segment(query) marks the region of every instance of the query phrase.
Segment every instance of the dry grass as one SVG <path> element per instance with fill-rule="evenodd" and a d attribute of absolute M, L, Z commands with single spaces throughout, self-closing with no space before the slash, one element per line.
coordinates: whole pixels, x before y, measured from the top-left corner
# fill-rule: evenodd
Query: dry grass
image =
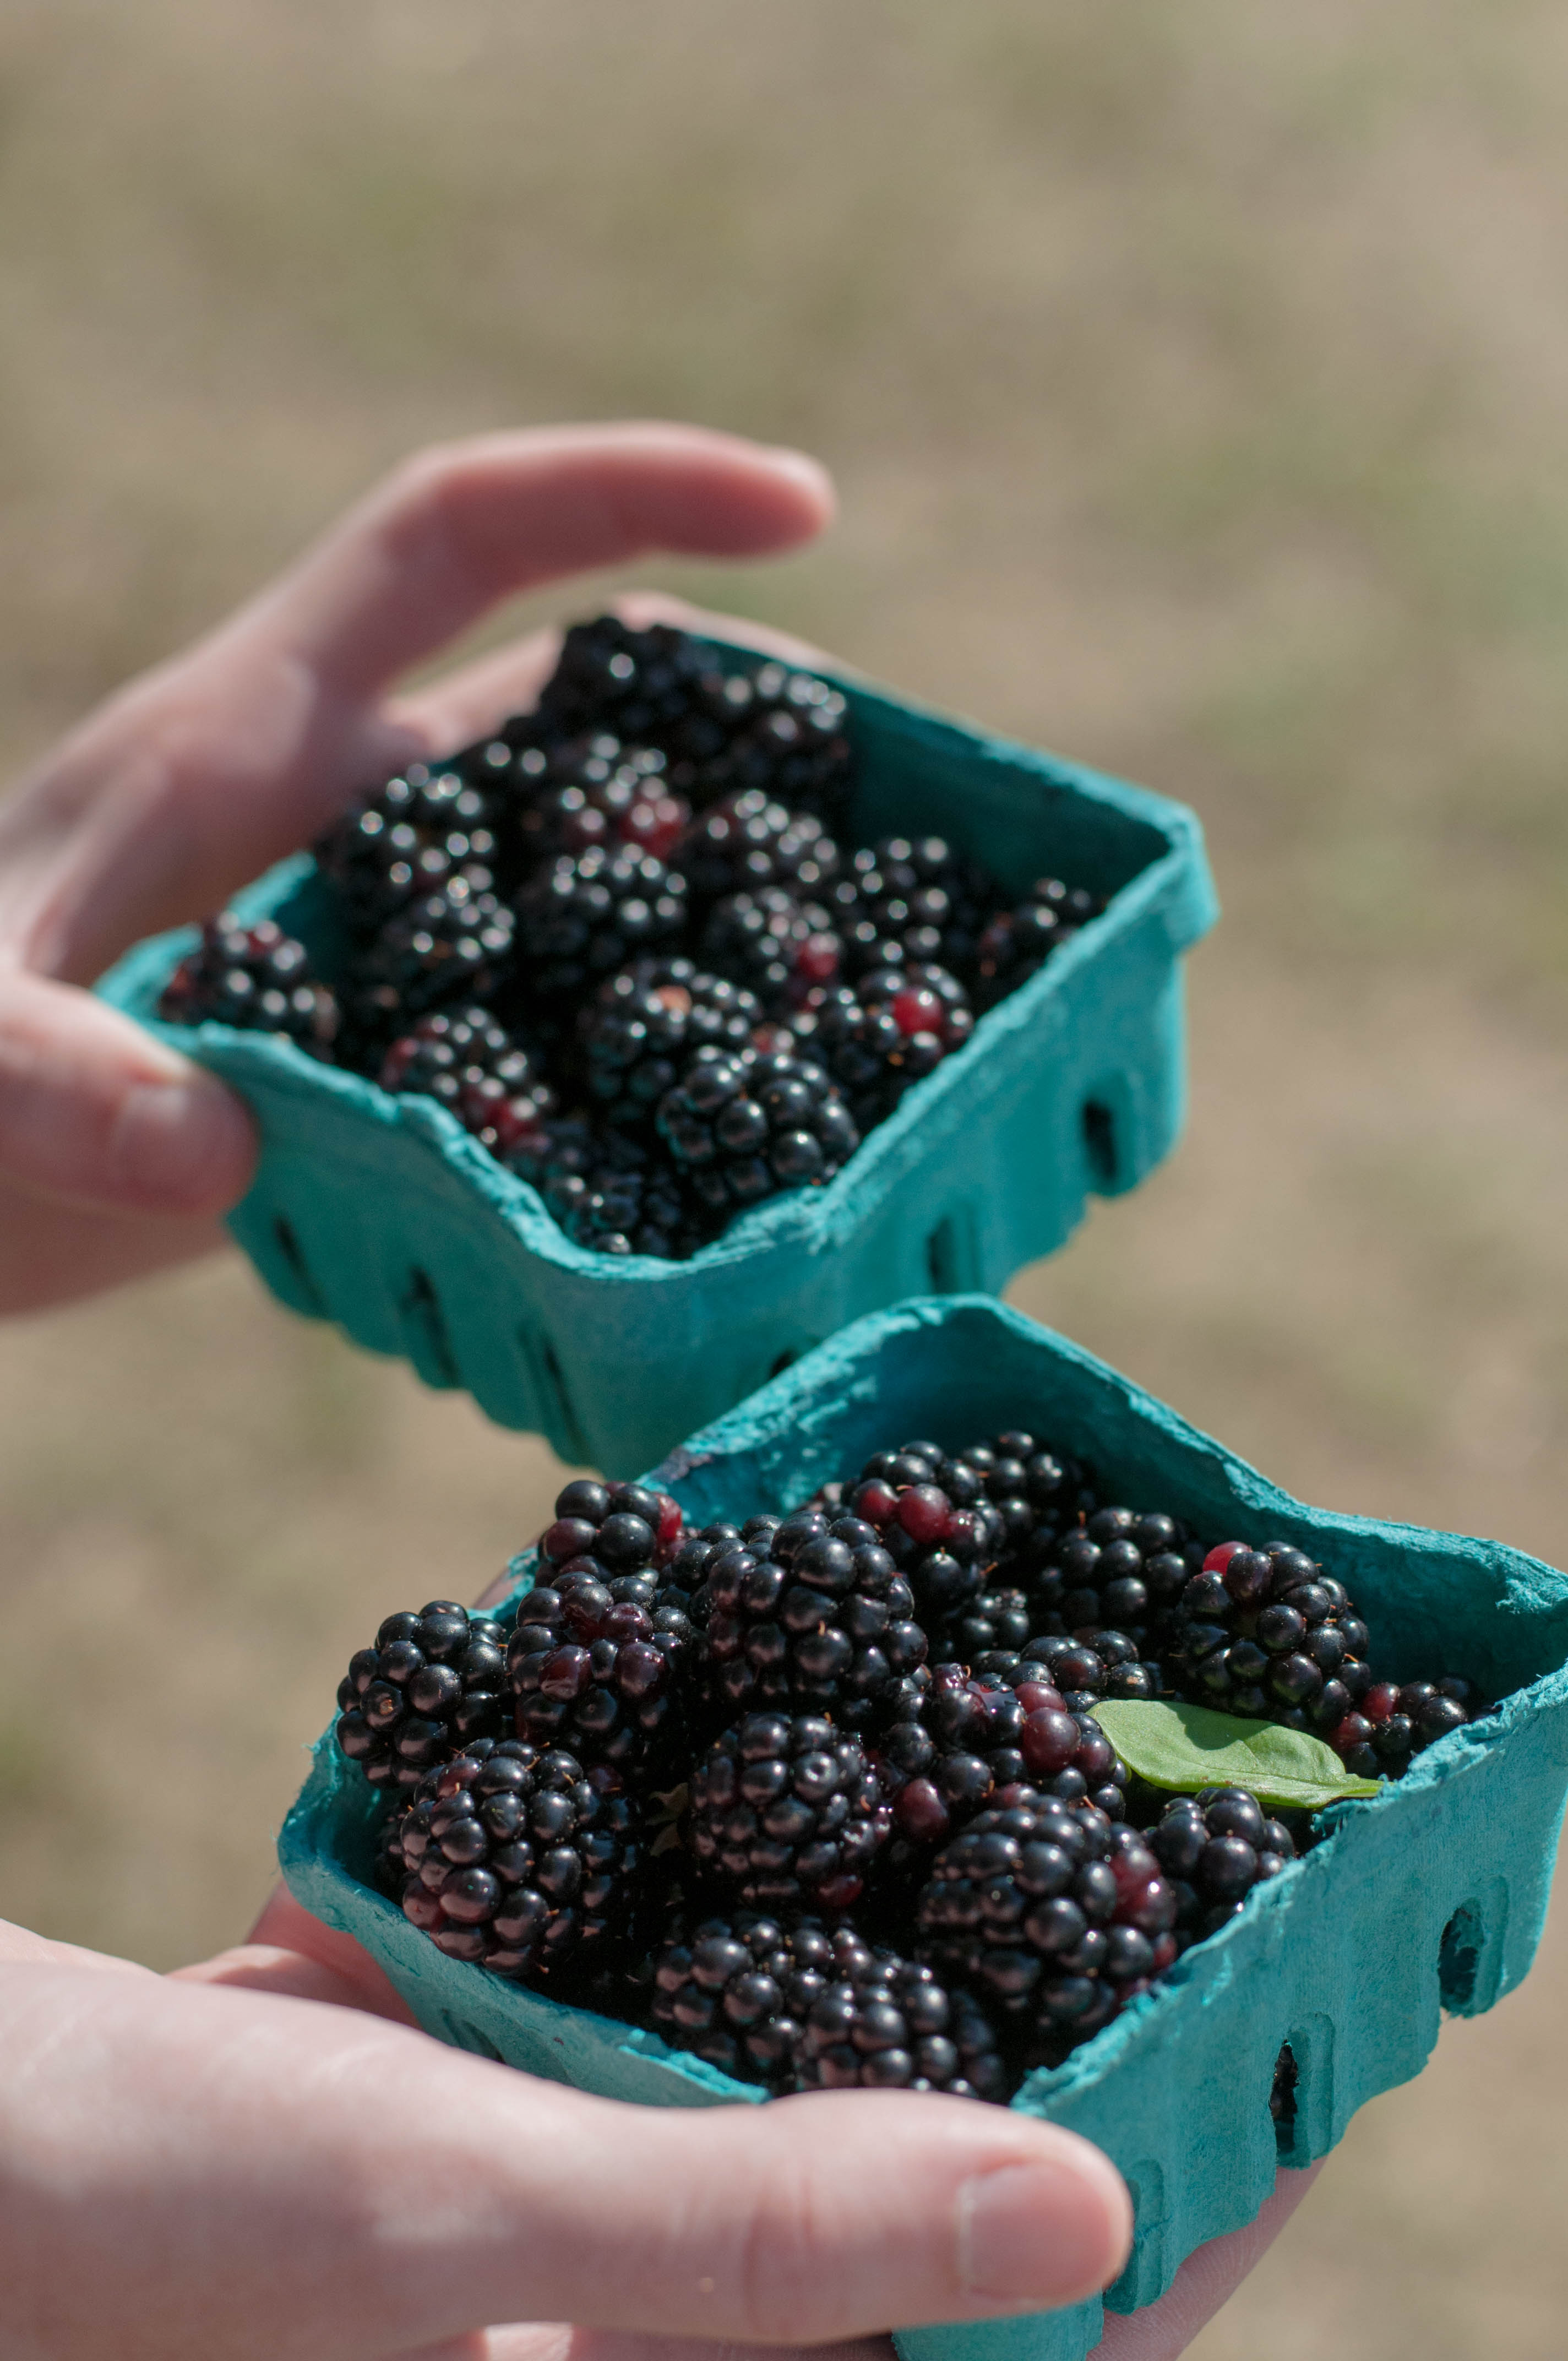
<path fill-rule="evenodd" d="M 1015 1291 L 1311 1498 L 1494 1533 L 1557 1557 L 1568 1506 L 1568 1251 L 1563 1242 L 1568 555 L 1560 250 L 1568 192 L 1563 16 L 1540 0 L 1256 11 L 1229 0 L 1049 12 L 1018 0 L 862 10 L 481 1 L 14 4 L 0 18 L 1 708 L 16 761 L 96 694 L 218 613 L 381 465 L 418 439 L 516 418 L 676 412 L 817 446 L 840 472 L 845 525 L 827 548 L 767 576 L 668 568 L 658 577 L 811 632 L 872 670 L 1190 798 L 1209 823 L 1227 922 L 1195 963 L 1193 1127 L 1179 1159 Z M 16 1916 L 161 1962 L 229 1937 L 264 1886 L 269 1839 L 345 1655 L 388 1604 L 475 1587 L 538 1520 L 556 1475 L 544 1452 L 269 1310 L 239 1268 L 216 1267 L 0 1337 L 6 1695 L 0 1719 L 0 1895 Z M 1554 1937 L 1527 1990 L 1483 2024 L 1453 2027 L 1423 2081 L 1368 2110 L 1278 2252 L 1195 2349 L 1203 2357 L 1555 2356 L 1568 2279 L 1554 2225 L 1566 2175 L 1554 2098 L 1568 1945 Z"/>

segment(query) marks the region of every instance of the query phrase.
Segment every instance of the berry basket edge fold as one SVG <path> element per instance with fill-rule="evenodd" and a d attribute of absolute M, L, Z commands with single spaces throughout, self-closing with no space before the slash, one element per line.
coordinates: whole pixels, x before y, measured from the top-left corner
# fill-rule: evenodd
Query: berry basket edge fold
<path fill-rule="evenodd" d="M 1011 2103 L 1081 2133 L 1111 2154 L 1135 2194 L 1134 2255 L 1104 2302 L 1124 2312 L 1156 2301 L 1196 2246 L 1252 2219 L 1271 2190 L 1277 2165 L 1303 2166 L 1333 2147 L 1360 2104 L 1421 2070 L 1443 2014 L 1480 2014 L 1523 1979 L 1541 1937 L 1568 1776 L 1568 1576 L 1499 1543 L 1317 1510 L 1300 1503 L 1092 1356 L 988 1298 L 915 1301 L 861 1319 L 668 1457 L 649 1480 L 674 1491 L 693 1521 L 784 1505 L 851 1467 L 894 1429 L 959 1437 L 1025 1411 L 1057 1442 L 1114 1473 L 1128 1498 L 1150 1497 L 1209 1529 L 1277 1532 L 1346 1577 L 1386 1631 L 1395 1675 L 1437 1647 L 1504 1700 L 1486 1719 L 1438 1741 L 1373 1803 L 1332 1807 L 1332 1837 L 1255 1894 L 1245 1911 L 1058 2068 L 1033 2075 Z M 755 2103 L 762 2094 L 638 2028 L 574 2009 L 445 1957 L 367 1884 L 378 1802 L 359 1771 L 338 1757 L 329 1732 L 280 1839 L 284 1876 L 303 1905 L 363 1942 L 436 2037 L 591 2092 L 653 2103 Z M 1082 2361 L 1102 2332 L 1098 2301 L 1054 2313 L 899 2330 L 903 2361 Z M 1269 2114 L 1275 2062 L 1287 2043 L 1298 2067 L 1296 2106 L 1288 2132 Z M 527 1555 L 514 1562 L 518 1590 L 532 1577 Z"/>
<path fill-rule="evenodd" d="M 297 1313 L 335 1321 L 362 1348 L 407 1358 L 429 1385 L 466 1388 L 497 1423 L 543 1433 L 564 1458 L 629 1474 L 870 1309 L 916 1294 L 1001 1289 L 1018 1268 L 1065 1243 L 1094 1194 L 1120 1194 L 1138 1185 L 1174 1146 L 1185 1115 L 1184 955 L 1219 914 L 1198 819 L 1177 803 L 829 673 L 847 697 L 860 765 L 854 830 L 939 829 L 1013 886 L 1056 867 L 1110 897 L 1109 906 L 977 1025 L 973 1039 L 913 1088 L 832 1182 L 758 1206 L 685 1263 L 599 1254 L 568 1241 L 531 1186 L 501 1167 L 433 1100 L 391 1096 L 358 1075 L 321 1065 L 289 1042 L 217 1026 L 166 1027 L 156 1017 L 159 990 L 194 937 L 188 928 L 136 946 L 99 983 L 102 994 L 222 1075 L 250 1102 L 263 1135 L 259 1170 L 229 1225 L 271 1291 Z M 311 859 L 296 855 L 234 898 L 244 916 L 279 915 L 315 950 L 326 927 Z"/>

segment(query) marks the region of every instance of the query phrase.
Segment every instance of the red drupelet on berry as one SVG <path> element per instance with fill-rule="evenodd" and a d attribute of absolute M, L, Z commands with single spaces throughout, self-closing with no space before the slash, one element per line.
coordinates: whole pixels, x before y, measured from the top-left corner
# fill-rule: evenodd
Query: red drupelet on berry
<path fill-rule="evenodd" d="M 938 1664 L 924 1694 L 891 1720 L 875 1742 L 874 1752 L 884 1788 L 893 1798 L 896 1866 L 904 1866 L 914 1851 L 937 1845 L 1009 1790 L 1023 1786 L 1069 1804 L 1091 1802 L 1112 1821 L 1123 1818 L 1128 1773 L 1102 1732 L 1085 1716 L 1069 1713 L 1064 1697 L 1030 1664 L 1014 1660 L 1009 1671 L 968 1672 L 961 1664 Z"/>
<path fill-rule="evenodd" d="M 1373 1683 L 1365 1690 L 1354 1709 L 1326 1735 L 1350 1770 L 1363 1776 L 1399 1776 L 1415 1753 L 1477 1718 L 1486 1710 L 1475 1686 L 1455 1676 L 1444 1676 L 1434 1682 L 1419 1680 L 1398 1686 L 1389 1683 Z"/>
<path fill-rule="evenodd" d="M 226 911 L 203 922 L 200 946 L 181 961 L 163 989 L 158 1014 L 170 1024 L 195 1025 L 207 1021 L 281 1036 L 320 1060 L 332 1063 L 339 1026 L 339 1011 L 333 992 L 313 975 L 306 949 L 268 918 L 250 926 Z"/>
<path fill-rule="evenodd" d="M 1027 981 L 1065 941 L 1106 908 L 1105 899 L 1080 888 L 1069 888 L 1058 879 L 1037 881 L 1024 905 L 993 917 L 979 938 L 976 952 L 978 1005 L 988 1010 Z"/>
<path fill-rule="evenodd" d="M 570 1753 L 507 1742 L 457 1757 L 425 1778 L 394 1830 L 389 1854 L 405 1872 L 400 1896 L 404 1915 L 450 1956 L 519 1980 L 587 1969 L 620 1935 L 628 1922 L 641 1850 L 639 1817 L 612 1772 L 586 1770 Z"/>
<path fill-rule="evenodd" d="M 765 1705 L 828 1713 L 840 1728 L 863 1728 L 897 1677 L 913 1672 L 926 1659 L 927 1634 L 913 1620 L 913 1594 L 871 1528 L 857 1519 L 803 1510 L 780 1522 L 773 1532 L 709 1550 L 691 1611 L 702 1632 L 701 1651 L 709 1694 L 728 1719 L 738 1709 Z"/>
<path fill-rule="evenodd" d="M 891 1115 L 906 1092 L 970 1039 L 974 1016 L 960 983 L 942 968 L 928 963 L 904 968 L 882 966 L 862 976 L 853 986 L 827 986 L 809 993 L 793 1025 L 806 1053 L 819 1057 L 843 1093 L 862 1131 Z"/>
<path fill-rule="evenodd" d="M 758 1907 L 843 1911 L 860 1896 L 869 1865 L 891 1831 L 890 1813 L 860 1742 L 818 1716 L 749 1715 L 717 1741 L 692 1773 L 689 1846 L 703 1870 L 744 1902 Z"/>
<path fill-rule="evenodd" d="M 466 1129 L 499 1158 L 538 1153 L 548 1137 L 547 1126 L 556 1112 L 555 1093 L 538 1071 L 527 1049 L 482 1007 L 472 1005 L 425 1016 L 389 1049 L 378 1077 L 382 1088 L 394 1093 L 430 1095 L 454 1114 Z"/>
<path fill-rule="evenodd" d="M 806 2011 L 796 2051 L 795 2088 L 799 2091 L 855 2088 L 932 2091 L 1002 2103 L 1007 2095 L 1007 2076 L 993 2029 L 977 2001 L 960 1988 L 947 1989 L 930 1967 L 859 1944 L 841 1943 L 837 1974 Z"/>
<path fill-rule="evenodd" d="M 1062 1692 L 1069 1712 L 1088 1713 L 1102 1697 L 1148 1701 L 1165 1695 L 1166 1685 L 1159 1663 L 1139 1659 L 1136 1643 L 1128 1633 L 1108 1630 L 1086 1631 L 1070 1639 L 1047 1635 L 1030 1642 L 1023 1653 L 1024 1669 L 1033 1666 Z"/>
<path fill-rule="evenodd" d="M 410 1789 L 433 1767 L 474 1741 L 499 1738 L 509 1718 L 506 1673 L 507 1628 L 494 1618 L 474 1614 L 451 1600 L 428 1603 L 418 1614 L 400 1612 L 382 1620 L 373 1647 L 357 1651 L 339 1688 L 335 1739 L 344 1754 L 359 1764 L 375 1785 Z"/>
<path fill-rule="evenodd" d="M 1171 1800 L 1146 1839 L 1170 1882 L 1177 1898 L 1176 1936 L 1182 1949 L 1213 1933 L 1239 1911 L 1254 1886 L 1272 1881 L 1301 1850 L 1288 1826 L 1266 1815 L 1256 1799 L 1244 1789 L 1220 1787 Z"/>
<path fill-rule="evenodd" d="M 707 962 L 754 994 L 769 1019 L 792 1023 L 795 1016 L 819 988 L 832 983 L 839 974 L 843 947 L 820 902 L 802 901 L 791 888 L 770 886 L 735 892 L 712 906 L 701 936 L 701 951 Z M 793 1030 L 782 1046 L 800 1047 Z"/>
<path fill-rule="evenodd" d="M 516 756 L 512 768 L 514 793 L 501 813 L 500 836 L 502 872 L 520 884 L 555 859 L 577 857 L 592 849 L 628 848 L 667 860 L 691 818 L 690 804 L 668 785 L 663 755 L 652 748 L 627 744 L 604 731 L 547 748 L 527 747 Z"/>
<path fill-rule="evenodd" d="M 661 1102 L 657 1126 L 677 1164 L 688 1171 L 697 1198 L 716 1218 L 791 1189 L 832 1179 L 859 1143 L 859 1135 L 840 1098 L 818 1066 L 785 1054 L 748 1053 L 740 1057 L 703 1049 L 690 1061 L 679 1084 Z"/>
<path fill-rule="evenodd" d="M 1031 2058 L 1050 2064 L 1098 2030 L 1174 1960 L 1177 1899 L 1153 1851 L 1133 1829 L 1113 1825 L 1093 1807 L 1029 1797 L 1025 1790 L 1006 1807 L 983 1813 L 938 1853 L 918 1906 L 920 1955 L 960 1976 L 1006 2015 L 1023 2020 Z"/>

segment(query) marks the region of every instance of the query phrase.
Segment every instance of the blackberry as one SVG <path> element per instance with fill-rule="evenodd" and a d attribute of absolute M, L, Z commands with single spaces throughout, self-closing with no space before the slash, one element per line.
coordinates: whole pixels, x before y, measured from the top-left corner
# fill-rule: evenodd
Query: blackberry
<path fill-rule="evenodd" d="M 648 2014 L 652 2026 L 672 2047 L 692 2052 L 729 2074 L 783 2092 L 793 2086 L 805 2015 L 861 1949 L 847 1929 L 831 1934 L 809 1918 L 786 1930 L 777 1920 L 741 1909 L 729 1917 L 711 1917 L 662 1943 L 652 1957 Z"/>
<path fill-rule="evenodd" d="M 937 963 L 950 972 L 968 974 L 975 965 L 980 937 L 989 913 L 1001 899 L 1001 889 L 981 870 L 938 836 L 912 839 L 893 836 L 855 852 L 843 881 L 826 894 L 828 908 L 844 936 L 848 972 L 853 975 L 878 969 Z"/>
<path fill-rule="evenodd" d="M 318 838 L 313 849 L 320 871 L 331 881 L 350 929 L 369 939 L 413 901 L 461 878 L 477 894 L 490 889 L 497 850 L 492 796 L 450 765 L 437 772 L 416 763 L 350 807 Z"/>
<path fill-rule="evenodd" d="M 629 848 L 593 847 L 578 856 L 561 856 L 526 884 L 517 899 L 517 987 L 522 1003 L 579 1000 L 602 979 L 642 956 L 677 950 L 685 921 L 685 881 L 652 855 Z"/>
<path fill-rule="evenodd" d="M 846 730 L 847 704 L 842 693 L 815 675 L 767 661 L 750 673 L 705 672 L 699 675 L 697 695 L 682 721 L 665 730 L 659 741 L 669 753 L 671 780 L 701 808 L 734 793 L 760 790 L 792 809 L 817 813 L 836 836 L 844 832 L 854 780 L 854 761 Z"/>
<path fill-rule="evenodd" d="M 188 1026 L 208 1021 L 280 1035 L 320 1060 L 331 1062 L 339 1026 L 338 1007 L 332 991 L 313 975 L 307 950 L 268 918 L 249 926 L 229 911 L 203 921 L 200 945 L 179 963 L 161 994 L 158 1012 L 166 1021 Z"/>
<path fill-rule="evenodd" d="M 1042 1617 L 1039 1630 L 1047 1633 L 1072 1633 L 1108 1626 L 1126 1632 L 1142 1653 L 1161 1647 L 1169 1636 L 1175 1605 L 1190 1578 L 1200 1570 L 1204 1554 L 1179 1520 L 1158 1512 L 1140 1514 L 1124 1507 L 1105 1506 L 1058 1533 L 1036 1537 L 1025 1552 L 1033 1569 L 1029 1590 Z"/>
<path fill-rule="evenodd" d="M 488 1000 L 511 969 L 515 927 L 512 912 L 480 879 L 489 873 L 476 871 L 450 877 L 440 889 L 418 895 L 391 917 L 356 962 L 349 1011 L 355 1025 L 367 1040 L 383 1040 L 395 1033 L 401 1019 L 417 1017 L 444 1001 Z"/>
<path fill-rule="evenodd" d="M 686 1062 L 699 1047 L 743 1053 L 762 1015 L 753 995 L 725 980 L 700 971 L 689 960 L 641 961 L 606 981 L 578 1017 L 577 1037 L 588 1093 L 612 1125 L 651 1128 L 660 1101 L 675 1085 Z"/>
<path fill-rule="evenodd" d="M 506 1630 L 494 1617 L 473 1615 L 454 1601 L 435 1600 L 415 1613 L 396 1613 L 382 1620 L 373 1646 L 356 1652 L 337 1691 L 336 1744 L 375 1785 L 411 1789 L 433 1767 L 476 1741 L 499 1738 L 508 1722 Z"/>
<path fill-rule="evenodd" d="M 821 904 L 799 901 L 794 892 L 778 885 L 732 893 L 712 907 L 701 936 L 701 953 L 713 966 L 755 994 L 769 1016 L 782 1019 L 806 1005 L 813 994 L 830 984 L 839 972 L 842 946 Z"/>
<path fill-rule="evenodd" d="M 1436 1682 L 1416 1681 L 1398 1687 L 1387 1682 L 1369 1685 L 1342 1722 L 1325 1733 L 1351 1771 L 1367 1777 L 1401 1775 L 1415 1752 L 1482 1715 L 1486 1709 L 1473 1685 L 1454 1676 L 1444 1676 Z"/>
<path fill-rule="evenodd" d="M 862 1891 L 866 1872 L 890 1830 L 890 1814 L 860 1741 L 820 1717 L 754 1713 L 723 1734 L 695 1769 L 690 1786 L 690 1849 L 702 1867 L 751 1906 L 800 1908 L 806 1903 L 834 1913 L 849 1909 Z"/>
<path fill-rule="evenodd" d="M 937 1444 L 920 1441 L 873 1455 L 846 1495 L 845 1507 L 873 1528 L 912 1585 L 917 1619 L 935 1641 L 946 1639 L 955 1618 L 968 1611 L 1003 1551 L 1006 1536 L 1002 1519 L 987 1498 L 982 1476 L 959 1459 L 949 1459 Z"/>
<path fill-rule="evenodd" d="M 740 792 L 707 808 L 685 832 L 675 857 L 695 903 L 707 906 L 735 894 L 783 886 L 801 900 L 817 899 L 837 876 L 841 863 L 838 848 L 815 813 L 794 812 L 758 787 Z"/>
<path fill-rule="evenodd" d="M 379 1073 L 380 1087 L 394 1093 L 429 1095 L 449 1109 L 472 1134 L 501 1158 L 519 1152 L 538 1152 L 548 1137 L 545 1127 L 555 1110 L 555 1093 L 537 1071 L 527 1050 L 484 1008 L 476 1005 L 428 1016 L 390 1046 Z"/>
<path fill-rule="evenodd" d="M 807 1053 L 819 1057 L 864 1130 L 894 1112 L 905 1092 L 970 1038 L 974 1016 L 960 984 L 942 968 L 927 963 L 873 969 L 853 985 L 822 986 L 809 993 L 794 1026 Z"/>
<path fill-rule="evenodd" d="M 1141 1658 L 1136 1642 L 1129 1634 L 1106 1628 L 1064 1637 L 1043 1635 L 1028 1642 L 1023 1653 L 1025 1663 L 1037 1664 L 1063 1695 L 1069 1711 L 1085 1714 L 1102 1698 L 1141 1700 L 1157 1699 L 1167 1692 L 1160 1664 Z"/>
<path fill-rule="evenodd" d="M 608 614 L 567 630 L 554 672 L 540 696 L 538 715 L 546 727 L 567 738 L 589 731 L 613 731 L 621 741 L 661 746 L 703 707 L 706 699 L 699 685 L 712 670 L 712 658 L 689 634 L 674 626 L 656 624 L 640 631 Z"/>
<path fill-rule="evenodd" d="M 1287 1825 L 1266 1815 L 1255 1798 L 1243 1789 L 1220 1787 L 1171 1800 L 1146 1838 L 1177 1896 L 1176 1936 L 1180 1949 L 1213 1933 L 1239 1911 L 1254 1886 L 1272 1881 L 1299 1852 L 1297 1841 Z"/>
<path fill-rule="evenodd" d="M 696 1195 L 716 1218 L 784 1191 L 830 1180 L 859 1144 L 859 1134 L 840 1098 L 818 1066 L 785 1053 L 733 1055 L 700 1049 L 659 1107 L 657 1127 L 676 1163 L 689 1172 Z"/>
<path fill-rule="evenodd" d="M 1005 1792 L 1025 1784 L 1046 1796 L 1071 1804 L 1090 1802 L 1112 1821 L 1123 1818 L 1128 1773 L 1102 1732 L 1086 1715 L 1072 1715 L 1062 1694 L 1030 1664 L 1014 1660 L 1005 1671 L 970 1672 L 960 1664 L 938 1664 L 924 1695 L 890 1723 L 874 1745 L 879 1774 L 892 1798 L 895 1844 L 916 1850 L 941 1842 Z M 911 1857 L 903 1850 L 894 1853 L 897 1866 Z"/>
<path fill-rule="evenodd" d="M 510 872 L 521 879 L 555 857 L 576 857 L 593 848 L 626 847 L 668 859 L 691 822 L 691 805 L 668 785 L 663 755 L 652 747 L 627 745 L 611 733 L 601 732 L 546 750 L 529 746 L 516 756 L 513 767 L 515 788 L 501 841 Z"/>
<path fill-rule="evenodd" d="M 1029 2052 L 1043 2062 L 1054 2062 L 1105 2024 L 1175 1960 L 1177 1897 L 1147 1842 L 1091 1807 L 1029 1796 L 1025 1790 L 1007 1807 L 982 1813 L 938 1853 L 916 1908 L 922 1956 L 960 1976 L 1003 2013 L 1025 2022 Z"/>
<path fill-rule="evenodd" d="M 1058 879 L 1038 880 L 1025 903 L 992 918 L 979 938 L 975 957 L 977 1003 L 982 1010 L 991 1008 L 1035 974 L 1053 951 L 1106 907 L 1106 900 L 1081 888 L 1069 888 Z"/>
<path fill-rule="evenodd" d="M 680 1511 L 674 1501 L 633 1485 L 605 1485 L 583 1478 L 565 1488 L 540 1546 L 539 1581 L 521 1603 L 506 1657 L 519 1736 L 537 1745 L 566 1743 L 586 1761 L 661 1771 L 673 1765 L 685 1734 L 685 1676 L 696 1655 L 687 1592 L 661 1581 L 660 1564 L 680 1534 Z"/>
<path fill-rule="evenodd" d="M 711 1224 L 683 1175 L 652 1147 L 581 1115 L 550 1119 L 518 1142 L 506 1159 L 513 1170 L 538 1189 L 546 1207 L 564 1231 L 578 1244 L 617 1256 L 636 1253 L 679 1260 L 695 1252 L 711 1232 Z"/>
<path fill-rule="evenodd" d="M 805 1510 L 788 1517 L 770 1534 L 708 1547 L 691 1612 L 702 1630 L 702 1652 L 711 1695 L 729 1712 L 763 1704 L 828 1712 L 841 1728 L 862 1728 L 896 1677 L 913 1671 L 927 1657 L 927 1637 L 913 1619 L 913 1595 L 872 1528 L 858 1520 Z"/>
<path fill-rule="evenodd" d="M 1225 1711 L 1329 1733 L 1340 1727 L 1373 1685 L 1366 1662 L 1368 1633 L 1344 1588 L 1298 1548 L 1279 1541 L 1254 1549 L 1240 1542 L 1225 1542 L 1210 1550 L 1176 1600 L 1165 1659 L 1167 1669 L 1182 1695 Z"/>
<path fill-rule="evenodd" d="M 613 1942 L 628 1919 L 641 1852 L 638 1817 L 613 1773 L 586 1770 L 571 1754 L 507 1742 L 459 1757 L 427 1775 L 396 1829 L 396 1851 L 406 1870 L 400 1897 L 404 1915 L 449 1955 L 520 1980 L 586 1965 Z"/>
<path fill-rule="evenodd" d="M 948 1990 L 929 1967 L 859 1945 L 859 1956 L 809 2005 L 798 2042 L 795 2088 L 800 2090 L 860 2088 L 934 2091 L 1002 2103 L 1007 2095 L 1007 2075 L 993 2030 L 978 2003 L 961 1989 Z"/>

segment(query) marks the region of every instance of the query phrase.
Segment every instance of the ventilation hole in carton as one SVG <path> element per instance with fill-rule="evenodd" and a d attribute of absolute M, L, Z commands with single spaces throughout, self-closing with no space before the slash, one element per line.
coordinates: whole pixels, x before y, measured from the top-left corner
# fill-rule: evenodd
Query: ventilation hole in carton
<path fill-rule="evenodd" d="M 1451 2014 L 1469 2014 L 1474 2008 L 1484 1947 L 1484 1931 L 1479 1907 L 1474 1901 L 1464 1904 L 1449 1921 L 1442 1935 L 1439 1961 L 1440 1994 L 1442 2007 Z"/>
<path fill-rule="evenodd" d="M 943 1216 L 929 1234 L 927 1242 L 927 1264 L 932 1292 L 939 1294 L 961 1293 L 978 1285 L 978 1261 L 971 1216 L 965 1211 L 956 1211 Z"/>
<path fill-rule="evenodd" d="M 769 1379 L 776 1378 L 795 1363 L 809 1347 L 802 1344 L 786 1347 L 780 1351 L 770 1366 L 767 1373 Z"/>
<path fill-rule="evenodd" d="M 1092 1186 L 1099 1191 L 1108 1191 L 1116 1188 L 1118 1178 L 1118 1159 L 1114 1121 L 1110 1107 L 1102 1102 L 1091 1100 L 1084 1103 L 1081 1118 L 1086 1155 Z"/>
<path fill-rule="evenodd" d="M 457 1388 L 462 1383 L 440 1301 L 429 1275 L 417 1267 L 410 1271 L 407 1287 L 399 1305 L 406 1323 L 413 1333 L 418 1345 L 417 1358 L 421 1375 L 426 1382 L 438 1387 Z"/>
<path fill-rule="evenodd" d="M 326 1305 L 321 1290 L 306 1260 L 292 1225 L 284 1216 L 275 1216 L 272 1226 L 274 1240 L 294 1282 L 302 1308 L 307 1308 L 318 1317 L 327 1317 Z"/>
<path fill-rule="evenodd" d="M 1299 2071 L 1295 2055 L 1289 2042 L 1281 2045 L 1276 2062 L 1268 2103 L 1273 2125 L 1277 2157 L 1283 2162 L 1288 2162 L 1297 2149 Z"/>

